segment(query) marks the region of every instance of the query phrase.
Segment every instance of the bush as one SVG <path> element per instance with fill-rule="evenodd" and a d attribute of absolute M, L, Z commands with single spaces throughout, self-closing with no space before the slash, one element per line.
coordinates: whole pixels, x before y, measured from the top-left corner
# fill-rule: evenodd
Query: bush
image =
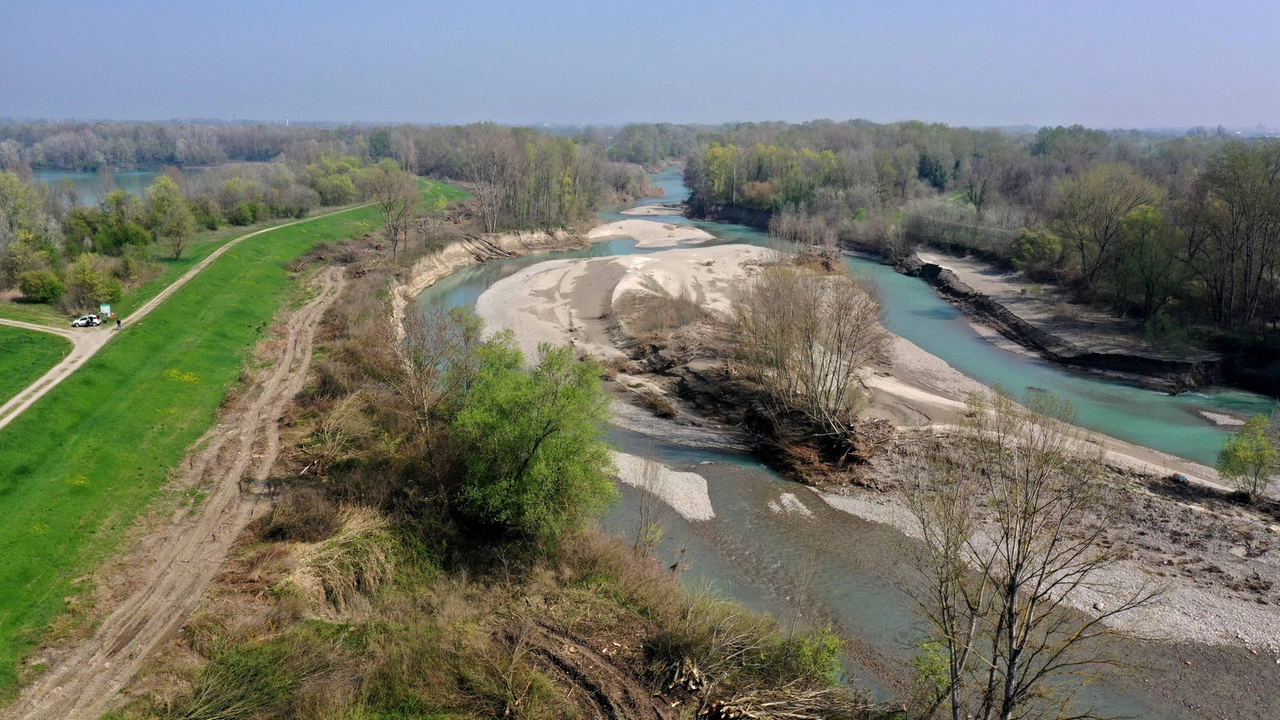
<path fill-rule="evenodd" d="M 222 215 L 217 203 L 214 199 L 206 195 L 204 195 L 190 203 L 190 209 L 195 220 L 198 225 L 208 230 L 217 230 L 222 223 Z"/>
<path fill-rule="evenodd" d="M 460 509 L 471 522 L 523 538 L 554 542 L 565 532 L 579 529 L 588 517 L 604 509 L 615 497 L 608 446 L 602 441 L 607 429 L 608 410 L 599 382 L 600 369 L 593 363 L 575 363 L 570 347 L 539 346 L 539 364 L 526 371 L 522 354 L 501 339 L 482 348 L 478 373 L 452 425 L 465 446 L 465 474 L 460 493 Z"/>
<path fill-rule="evenodd" d="M 118 223 L 114 222 L 107 225 L 94 235 L 92 243 L 95 251 L 109 255 L 118 255 L 128 246 L 144 247 L 152 242 L 153 234 L 140 224 L 132 222 Z"/>
<path fill-rule="evenodd" d="M 254 202 L 241 202 L 236 205 L 229 219 L 231 224 L 239 226 L 251 225 L 258 220 L 260 212 L 260 207 L 258 203 Z"/>
<path fill-rule="evenodd" d="M 23 295 L 33 301 L 45 303 L 53 303 L 60 299 L 65 290 L 65 286 L 56 274 L 48 270 L 33 270 L 22 273 L 19 277 L 18 286 Z"/>
<path fill-rule="evenodd" d="M 320 200 L 323 205 L 342 205 L 352 202 L 358 195 L 356 188 L 350 177 L 343 175 L 334 175 L 316 180 L 315 190 L 319 193 Z"/>
<path fill-rule="evenodd" d="M 1013 244 L 1013 262 L 1018 269 L 1025 271 L 1045 270 L 1057 266 L 1062 256 L 1062 243 L 1060 238 L 1052 233 L 1044 230 L 1031 230 L 1023 227 L 1018 232 Z"/>
<path fill-rule="evenodd" d="M 1218 459 L 1217 468 L 1221 476 L 1231 482 L 1237 489 L 1255 499 L 1262 497 L 1270 483 L 1271 475 L 1280 465 L 1280 453 L 1270 435 L 1270 423 L 1267 415 L 1256 415 L 1248 420 L 1238 433 L 1233 434 L 1225 440 Z"/>
<path fill-rule="evenodd" d="M 1188 330 L 1175 318 L 1162 312 L 1154 315 L 1145 323 L 1145 334 L 1148 341 L 1155 346 L 1168 349 L 1177 349 L 1185 346 L 1188 341 Z"/>

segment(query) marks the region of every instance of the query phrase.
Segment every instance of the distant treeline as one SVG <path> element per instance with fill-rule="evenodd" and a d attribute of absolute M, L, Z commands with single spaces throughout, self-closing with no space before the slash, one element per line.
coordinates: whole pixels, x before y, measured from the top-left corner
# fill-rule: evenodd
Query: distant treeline
<path fill-rule="evenodd" d="M 1153 340 L 1176 343 L 1186 339 L 1187 325 L 1221 329 L 1266 329 L 1280 319 L 1280 142 L 1267 139 L 1240 140 L 1199 128 L 1182 136 L 1139 132 L 1104 132 L 1079 126 L 1044 128 L 1035 133 L 1015 134 L 915 122 L 887 123 L 818 121 L 797 125 L 782 123 L 744 124 L 715 128 L 663 125 L 629 126 L 616 135 L 610 156 L 653 165 L 683 157 L 693 213 L 712 213 L 731 206 L 768 212 L 773 234 L 802 243 L 842 243 L 875 246 L 891 256 L 918 242 L 975 253 L 1024 269 L 1032 279 L 1064 284 L 1082 298 L 1146 321 Z"/>

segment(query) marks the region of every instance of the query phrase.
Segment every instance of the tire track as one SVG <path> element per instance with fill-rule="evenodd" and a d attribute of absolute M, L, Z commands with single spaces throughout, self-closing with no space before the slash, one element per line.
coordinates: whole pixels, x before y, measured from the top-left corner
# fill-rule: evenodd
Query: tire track
<path fill-rule="evenodd" d="M 287 336 L 272 368 L 256 380 L 250 395 L 254 398 L 233 412 L 202 438 L 183 475 L 183 485 L 207 488 L 208 495 L 194 514 L 178 511 L 152 544 L 155 549 L 139 561 L 149 563 L 141 573 L 140 588 L 116 607 L 94 632 L 26 690 L 3 716 L 31 720 L 99 717 L 154 652 L 179 630 L 220 568 L 234 542 L 262 505 L 266 480 L 280 448 L 278 423 L 289 400 L 302 390 L 309 370 L 316 329 L 326 309 L 335 301 L 346 283 L 341 269 L 330 268 L 320 276 L 317 296 L 292 314 L 286 324 Z"/>

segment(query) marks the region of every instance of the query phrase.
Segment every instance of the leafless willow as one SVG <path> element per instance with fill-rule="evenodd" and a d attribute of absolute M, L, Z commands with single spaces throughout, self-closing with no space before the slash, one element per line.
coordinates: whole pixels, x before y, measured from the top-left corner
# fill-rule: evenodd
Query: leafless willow
<path fill-rule="evenodd" d="M 1101 494 L 1101 457 L 1089 453 L 1068 421 L 1072 418 L 1069 404 L 1048 396 L 1033 398 L 1025 408 L 1002 394 L 970 398 L 968 419 L 957 435 L 939 444 L 923 462 L 925 469 L 908 492 L 909 504 L 922 529 L 923 548 L 917 560 L 922 580 L 913 591 L 940 645 L 946 670 L 927 709 L 928 715 L 948 705 L 952 719 L 1100 718 L 1094 710 L 1074 707 L 1077 690 L 1101 673 L 1119 666 L 1101 641 L 1114 633 L 1110 620 L 1152 602 L 1157 592 L 1149 586 L 1129 591 L 1105 586 L 1103 573 L 1118 561 L 1121 550 L 1101 541 L 1113 523 L 1112 511 Z M 1086 595 L 1107 597 L 1088 616 L 1066 607 Z"/>
<path fill-rule="evenodd" d="M 847 432 L 854 421 L 859 397 L 859 370 L 882 357 L 890 338 L 880 324 L 882 308 L 874 289 L 842 274 L 826 274 L 787 263 L 769 264 L 750 284 L 734 307 L 739 325 L 738 354 L 749 377 L 763 388 L 767 411 L 778 421 L 797 413 L 821 433 L 837 436 Z"/>

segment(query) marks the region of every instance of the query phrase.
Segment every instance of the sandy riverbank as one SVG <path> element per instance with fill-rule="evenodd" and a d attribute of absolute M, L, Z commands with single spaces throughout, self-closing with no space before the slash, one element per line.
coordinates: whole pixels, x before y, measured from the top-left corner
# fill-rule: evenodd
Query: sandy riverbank
<path fill-rule="evenodd" d="M 1079 305 L 1066 302 L 1057 288 L 1028 280 L 1021 272 L 1004 270 L 989 263 L 970 257 L 963 258 L 928 250 L 918 250 L 915 255 L 923 262 L 951 270 L 960 281 L 995 301 L 1026 322 L 1087 352 L 1140 355 L 1145 357 L 1193 361 L 1217 359 L 1218 355 L 1207 352 L 1184 353 L 1175 355 L 1164 352 L 1145 341 L 1143 324 L 1136 320 L 1116 317 Z M 989 336 L 993 331 L 982 325 L 982 333 Z"/>
<path fill-rule="evenodd" d="M 644 205 L 619 212 L 622 215 L 644 217 L 676 217 L 683 216 L 686 209 L 684 205 L 670 204 L 656 204 L 652 205 Z"/>
<path fill-rule="evenodd" d="M 766 251 L 744 245 L 670 250 L 643 256 L 559 260 L 541 263 L 494 284 L 479 300 L 476 311 L 491 327 L 512 329 L 521 348 L 530 353 L 539 342 L 571 343 L 584 352 L 606 358 L 624 355 L 615 345 L 619 334 L 608 307 L 627 292 L 687 293 L 712 313 L 728 313 L 735 288 L 756 271 Z M 1164 600 L 1146 611 L 1121 617 L 1120 628 L 1146 637 L 1216 644 L 1244 644 L 1252 648 L 1280 646 L 1280 607 L 1253 602 L 1198 575 L 1173 571 L 1188 558 L 1177 554 L 1177 544 L 1151 538 L 1144 552 L 1110 570 L 1103 583 L 1117 592 L 1150 584 L 1168 586 Z M 911 431 L 947 432 L 964 411 L 965 396 L 986 388 L 903 338 L 894 337 L 887 366 L 870 371 L 864 379 L 871 396 L 867 413 Z M 1195 482 L 1220 487 L 1215 470 L 1098 434 L 1082 433 L 1082 442 L 1103 454 L 1109 464 L 1124 471 L 1160 476 L 1179 472 Z M 894 493 L 853 490 L 820 494 L 830 506 L 874 522 L 890 525 L 910 536 L 914 528 L 903 503 Z M 1247 577 L 1252 566 L 1268 577 L 1280 573 L 1270 556 L 1244 558 L 1234 539 L 1199 544 L 1199 559 L 1215 567 L 1227 566 L 1232 576 Z M 693 478 L 662 473 L 652 491 L 688 519 L 713 516 Z M 673 442 L 680 442 L 679 423 L 643 416 L 648 412 L 629 405 L 624 426 Z M 1200 531 L 1211 535 L 1239 520 L 1190 504 L 1161 501 L 1160 512 L 1185 510 L 1189 515 L 1182 524 L 1204 521 Z M 1088 613 L 1095 602 L 1108 602 L 1105 590 L 1079 597 L 1078 608 Z M 620 391 L 631 385 L 661 391 L 661 386 L 628 375 Z M 627 465 L 625 482 L 636 486 L 635 468 Z"/>
<path fill-rule="evenodd" d="M 665 292 L 675 297 L 687 292 L 709 311 L 728 315 L 731 306 L 730 291 L 756 270 L 767 253 L 766 249 L 739 245 L 720 246 L 676 249 L 653 254 L 579 259 L 553 260 L 527 268 L 494 284 L 478 299 L 476 311 L 490 329 L 509 329 L 514 333 L 517 346 L 532 358 L 539 343 L 568 344 L 600 358 L 624 357 L 614 344 L 613 304 L 629 292 Z"/>
<path fill-rule="evenodd" d="M 693 244 L 713 240 L 714 236 L 703 230 L 685 225 L 666 224 L 651 220 L 627 219 L 598 226 L 589 231 L 588 238 L 592 240 L 602 240 L 612 238 L 631 238 L 637 240 L 637 247 L 646 248 L 672 247 L 683 244 Z"/>

